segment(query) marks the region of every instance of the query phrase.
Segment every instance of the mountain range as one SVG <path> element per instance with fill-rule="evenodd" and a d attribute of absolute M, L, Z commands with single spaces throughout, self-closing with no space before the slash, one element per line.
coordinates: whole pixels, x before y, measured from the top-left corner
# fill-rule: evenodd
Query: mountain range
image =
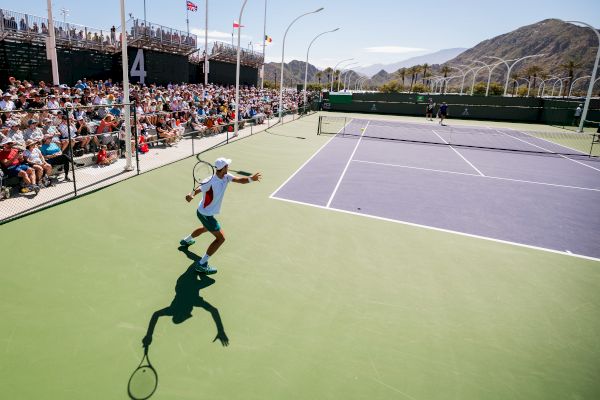
<path fill-rule="evenodd" d="M 414 57 L 401 61 L 389 64 L 375 64 L 364 67 L 356 68 L 355 71 L 370 77 L 383 70 L 388 73 L 392 73 L 403 67 L 410 67 L 414 65 L 421 65 L 426 63 L 430 65 L 435 64 L 441 64 L 456 57 L 467 49 L 465 48 L 452 48 L 450 49 L 445 49 L 432 53 Z"/>
<path fill-rule="evenodd" d="M 575 65 L 573 72 L 575 78 L 590 74 L 593 66 L 598 45 L 598 38 L 589 28 L 581 27 L 556 19 L 547 19 L 483 41 L 469 49 L 448 49 L 391 64 L 370 66 L 356 69 L 351 72 L 352 81 L 360 75 L 367 75 L 379 67 L 379 71 L 374 73 L 367 83 L 374 88 L 399 77 L 394 73 L 399 69 L 416 65 L 429 64 L 428 72 L 435 76 L 440 74 L 441 65 L 476 65 L 473 60 L 479 60 L 491 64 L 495 61 L 488 56 L 498 57 L 508 60 L 514 60 L 530 55 L 541 55 L 519 61 L 511 72 L 523 74 L 527 68 L 535 65 L 541 69 L 537 76 L 568 76 L 569 72 L 565 64 L 572 60 Z M 286 83 L 303 83 L 305 62 L 295 60 L 284 64 Z M 279 79 L 280 63 L 265 63 L 266 80 L 273 81 L 276 72 Z M 494 71 L 493 80 L 502 81 L 506 75 L 506 66 L 500 65 Z M 317 73 L 319 69 L 309 63 L 308 82 L 318 83 Z M 477 81 L 488 80 L 484 68 L 477 76 Z M 454 70 L 449 75 L 456 75 L 458 71 Z M 321 83 L 327 80 L 325 73 Z"/>

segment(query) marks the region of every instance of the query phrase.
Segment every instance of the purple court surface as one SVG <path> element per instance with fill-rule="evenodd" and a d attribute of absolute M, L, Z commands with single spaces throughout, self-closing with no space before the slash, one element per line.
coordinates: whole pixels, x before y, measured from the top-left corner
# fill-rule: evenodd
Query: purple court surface
<path fill-rule="evenodd" d="M 346 135 L 334 136 L 281 186 L 272 194 L 272 198 L 452 232 L 590 258 L 600 259 L 600 159 L 594 158 L 489 150 L 457 146 L 415 143 L 373 139 L 367 136 L 388 137 L 396 133 L 422 138 L 429 134 L 432 141 L 443 141 L 461 132 L 474 134 L 472 140 L 490 140 L 485 127 L 449 127 L 436 124 L 414 124 L 353 119 L 345 128 Z M 556 151 L 556 144 L 509 129 L 499 129 L 494 132 L 494 140 L 503 142 L 498 146 L 510 145 L 513 141 L 537 151 Z"/>

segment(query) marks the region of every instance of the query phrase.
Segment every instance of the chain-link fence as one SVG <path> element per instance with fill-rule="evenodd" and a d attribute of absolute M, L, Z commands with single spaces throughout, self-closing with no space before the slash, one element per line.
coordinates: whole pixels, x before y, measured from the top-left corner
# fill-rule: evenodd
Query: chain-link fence
<path fill-rule="evenodd" d="M 234 122 L 228 119 L 226 115 L 199 115 L 189 112 L 172 112 L 138 113 L 134 104 L 129 105 L 131 112 L 131 166 L 127 165 L 125 134 L 123 111 L 127 105 L 115 104 L 97 106 L 0 112 L 0 117 L 3 123 L 0 132 L 0 161 L 2 165 L 0 177 L 0 224 L 30 213 L 74 198 L 120 181 L 197 154 L 208 149 L 242 139 L 280 123 L 276 114 L 257 114 L 248 119 L 238 121 L 238 135 L 234 136 Z M 287 123 L 311 112 L 308 107 L 285 111 L 282 123 Z"/>

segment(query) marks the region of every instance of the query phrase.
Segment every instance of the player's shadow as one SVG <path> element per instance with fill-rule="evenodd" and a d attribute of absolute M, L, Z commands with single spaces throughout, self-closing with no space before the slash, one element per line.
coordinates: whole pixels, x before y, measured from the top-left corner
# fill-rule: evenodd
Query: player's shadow
<path fill-rule="evenodd" d="M 179 324 L 192 317 L 192 311 L 195 306 L 203 309 L 210 313 L 217 328 L 217 333 L 213 341 L 219 340 L 223 346 L 228 346 L 229 341 L 224 329 L 218 309 L 204 299 L 199 295 L 201 290 L 215 283 L 215 280 L 203 274 L 200 274 L 195 270 L 194 265 L 201 257 L 192 252 L 185 246 L 182 246 L 178 248 L 193 262 L 177 280 L 175 288 L 175 296 L 170 305 L 154 312 L 150 320 L 146 336 L 142 339 L 143 346 L 149 346 L 152 342 L 153 333 L 159 317 L 170 316 L 173 323 Z"/>

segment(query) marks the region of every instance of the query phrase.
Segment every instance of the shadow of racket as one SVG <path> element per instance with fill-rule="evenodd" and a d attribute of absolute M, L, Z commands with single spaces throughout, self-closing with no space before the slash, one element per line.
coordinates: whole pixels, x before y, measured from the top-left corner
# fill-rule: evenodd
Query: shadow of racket
<path fill-rule="evenodd" d="M 149 346 L 144 346 L 144 354 L 140 363 L 131 376 L 128 383 L 128 393 L 130 398 L 134 400 L 144 400 L 150 398 L 154 393 L 158 385 L 158 376 L 148 357 L 148 352 Z"/>

